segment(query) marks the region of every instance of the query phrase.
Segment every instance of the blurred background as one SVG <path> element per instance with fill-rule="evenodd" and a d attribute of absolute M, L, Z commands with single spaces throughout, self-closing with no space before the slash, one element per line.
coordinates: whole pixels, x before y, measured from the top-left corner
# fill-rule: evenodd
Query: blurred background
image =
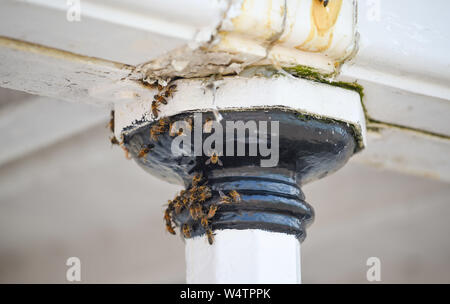
<path fill-rule="evenodd" d="M 147 174 L 133 162 L 125 159 L 123 151 L 109 143 L 109 132 L 106 127 L 109 116 L 108 110 L 79 103 L 68 103 L 0 88 L 0 131 L 4 143 L 0 149 L 0 283 L 66 283 L 67 258 L 74 256 L 80 257 L 82 265 L 82 283 L 185 283 L 184 241 L 166 233 L 162 219 L 164 206 L 181 188 L 158 180 Z M 436 180 L 386 171 L 362 164 L 353 159 L 345 167 L 333 175 L 303 188 L 308 202 L 316 209 L 316 220 L 308 231 L 308 237 L 302 245 L 302 277 L 304 283 L 366 283 L 367 259 L 373 256 L 381 259 L 381 278 L 383 283 L 450 283 L 450 200 L 450 188 L 448 184 Z"/>

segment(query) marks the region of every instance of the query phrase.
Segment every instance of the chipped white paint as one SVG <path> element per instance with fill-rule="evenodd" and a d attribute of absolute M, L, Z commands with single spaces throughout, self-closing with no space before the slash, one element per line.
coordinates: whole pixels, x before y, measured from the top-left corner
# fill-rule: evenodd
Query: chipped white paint
<path fill-rule="evenodd" d="M 356 32 L 356 2 L 352 0 L 344 0 L 339 9 L 339 13 L 334 23 L 332 13 L 333 9 L 332 6 L 340 1 L 331 1 L 326 8 L 312 0 L 303 0 L 301 1 L 287 0 L 286 23 L 284 31 L 279 40 L 274 44 L 269 53 L 268 59 L 283 65 L 289 66 L 299 64 L 313 67 L 325 73 L 333 73 L 338 64 L 349 58 L 355 50 L 357 37 Z M 318 29 L 322 24 L 317 25 L 314 19 L 319 17 L 314 15 L 314 9 L 325 12 L 321 17 L 327 20 L 326 25 L 332 25 L 329 30 L 321 32 Z"/>
<path fill-rule="evenodd" d="M 185 252 L 186 256 L 186 283 L 204 283 L 208 284 L 221 283 L 247 284 L 252 283 L 279 283 L 296 284 L 301 283 L 300 254 L 300 243 L 294 236 L 281 233 L 277 233 L 251 229 L 252 230 L 216 230 L 214 245 L 209 245 L 206 237 L 197 237 L 186 240 Z"/>
<path fill-rule="evenodd" d="M 207 87 L 209 81 L 200 79 L 186 79 L 177 81 L 177 91 L 167 106 L 161 105 L 161 112 L 159 117 L 170 116 L 186 111 L 198 110 L 199 111 L 237 109 L 266 108 L 282 108 L 321 117 L 334 119 L 354 125 L 360 132 L 363 140 L 360 144 L 365 147 L 365 120 L 359 94 L 353 91 L 311 81 L 287 76 L 281 76 L 271 78 L 261 77 L 229 77 L 213 82 L 216 87 L 215 92 Z M 119 139 L 123 129 L 130 126 L 136 121 L 152 122 L 151 107 L 152 99 L 132 102 L 124 102 L 115 104 L 116 116 L 116 135 Z"/>
<path fill-rule="evenodd" d="M 348 58 L 356 47 L 356 5 L 354 0 L 347 0 L 331 2 L 326 8 L 316 0 L 263 1 L 243 0 L 241 6 L 241 14 L 235 17 L 230 17 L 225 27 L 220 29 L 216 44 L 212 47 L 214 51 L 223 51 L 233 53 L 250 54 L 262 60 L 256 64 L 271 64 L 275 63 L 282 66 L 289 66 L 304 65 L 312 67 L 325 73 L 334 73 L 336 68 L 336 63 L 341 62 Z M 336 20 L 332 17 L 336 11 Z"/>
<path fill-rule="evenodd" d="M 141 71 L 145 74 L 152 77 L 167 77 L 171 76 L 194 77 L 200 77 L 218 73 L 225 74 L 235 73 L 250 65 L 261 65 L 274 64 L 280 66 L 295 66 L 302 65 L 311 67 L 325 74 L 332 74 L 336 72 L 340 64 L 352 55 L 356 47 L 356 2 L 352 0 L 337 0 L 329 4 L 326 8 L 316 0 L 233 0 L 222 22 L 218 32 L 210 42 L 202 45 L 200 49 L 193 49 L 189 47 L 178 49 L 148 63 L 141 66 Z M 189 58 L 189 62 L 183 70 L 175 69 L 170 63 Z"/>

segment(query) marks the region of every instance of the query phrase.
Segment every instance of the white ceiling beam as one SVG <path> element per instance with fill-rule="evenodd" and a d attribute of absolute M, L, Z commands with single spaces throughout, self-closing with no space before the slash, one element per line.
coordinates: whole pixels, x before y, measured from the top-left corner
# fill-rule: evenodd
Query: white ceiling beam
<path fill-rule="evenodd" d="M 112 104 L 113 100 L 106 100 L 96 96 L 108 88 L 115 87 L 117 82 L 129 75 L 132 70 L 130 66 L 95 58 L 83 56 L 38 45 L 2 37 L 0 37 L 0 86 L 33 94 L 71 101 L 75 101 L 101 105 Z"/>
<path fill-rule="evenodd" d="M 358 2 L 358 30 L 360 37 L 358 54 L 348 63 L 343 65 L 339 79 L 346 81 L 357 81 L 363 85 L 365 93 L 364 102 L 369 120 L 402 126 L 406 128 L 425 131 L 450 139 L 450 125 L 448 121 L 448 114 L 450 110 L 450 58 L 447 53 L 450 48 L 450 36 L 446 12 L 450 10 L 450 1 L 444 0 L 437 0 L 432 3 L 418 0 L 404 0 L 390 1 L 386 0 L 372 1 L 364 0 Z"/>
<path fill-rule="evenodd" d="M 414 131 L 399 127 L 382 124 L 373 124 L 367 133 L 368 147 L 364 150 L 353 157 L 352 160 L 377 167 L 444 181 L 450 182 L 450 164 L 449 160 L 450 150 L 450 141 L 448 138 L 432 135 L 428 133 L 418 131 Z"/>

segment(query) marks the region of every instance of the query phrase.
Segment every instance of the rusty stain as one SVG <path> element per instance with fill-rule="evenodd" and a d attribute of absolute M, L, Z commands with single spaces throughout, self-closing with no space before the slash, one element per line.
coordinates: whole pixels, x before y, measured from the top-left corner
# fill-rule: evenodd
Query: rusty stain
<path fill-rule="evenodd" d="M 325 8 L 319 0 L 313 0 L 311 7 L 311 27 L 310 32 L 306 40 L 302 44 L 295 46 L 296 49 L 304 51 L 315 52 L 322 52 L 328 49 L 331 45 L 333 37 L 333 31 L 342 6 L 342 0 L 337 0 L 331 1 Z"/>

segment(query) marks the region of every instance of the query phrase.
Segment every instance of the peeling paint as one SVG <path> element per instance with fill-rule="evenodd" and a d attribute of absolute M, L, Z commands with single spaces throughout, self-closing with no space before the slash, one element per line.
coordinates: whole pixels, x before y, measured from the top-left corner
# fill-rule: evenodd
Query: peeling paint
<path fill-rule="evenodd" d="M 154 60 L 139 66 L 136 70 L 137 75 L 156 78 L 180 77 L 184 78 L 205 77 L 216 74 L 229 75 L 239 74 L 245 67 L 259 65 L 272 65 L 284 67 L 291 67 L 301 65 L 310 67 L 325 75 L 336 73 L 341 65 L 355 51 L 357 38 L 356 29 L 356 4 L 354 0 L 340 0 L 332 1 L 325 7 L 317 0 L 230 0 L 228 8 L 215 31 L 211 31 L 211 40 L 201 43 L 196 41 Z"/>

